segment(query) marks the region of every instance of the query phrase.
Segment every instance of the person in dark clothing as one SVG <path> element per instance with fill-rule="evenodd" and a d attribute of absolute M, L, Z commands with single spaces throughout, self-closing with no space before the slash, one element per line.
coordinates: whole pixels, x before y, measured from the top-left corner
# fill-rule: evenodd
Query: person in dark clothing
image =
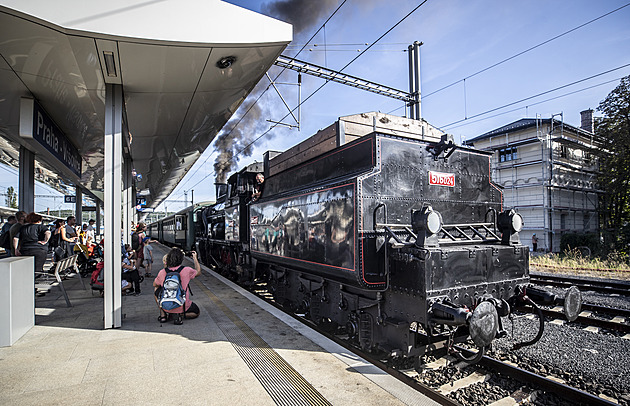
<path fill-rule="evenodd" d="M 34 256 L 35 260 L 34 272 L 43 272 L 43 266 L 47 257 L 48 247 L 48 243 L 51 233 L 46 226 L 42 224 L 42 216 L 33 212 L 26 215 L 26 223 L 19 230 L 14 239 L 14 247 L 17 256 Z"/>
<path fill-rule="evenodd" d="M 133 284 L 133 288 L 129 289 L 127 293 L 135 295 L 141 295 L 140 284 L 140 277 L 139 272 L 134 262 L 123 256 L 121 268 L 122 268 L 122 278 L 131 284 Z"/>
<path fill-rule="evenodd" d="M 49 246 L 53 247 L 53 262 L 57 262 L 62 259 L 66 257 L 65 241 L 62 238 L 61 232 L 62 228 L 65 228 L 65 220 L 61 219 L 57 219 L 54 224 L 54 229 L 52 233 L 51 242 L 49 242 Z"/>
<path fill-rule="evenodd" d="M 75 216 L 68 216 L 66 222 L 66 226 L 61 229 L 61 239 L 65 242 L 66 254 L 69 257 L 74 255 L 74 248 L 76 244 L 78 239 L 78 235 L 75 228 L 76 220 Z"/>
<path fill-rule="evenodd" d="M 0 236 L 6 236 L 2 238 L 6 241 L 3 246 L 2 244 L 2 248 L 4 248 L 7 256 L 11 256 L 11 252 L 12 240 L 8 237 L 10 237 L 9 232 L 10 228 L 18 221 L 15 215 L 8 216 L 7 222 L 3 224 L 2 228 L 0 231 Z"/>
<path fill-rule="evenodd" d="M 16 235 L 23 225 L 25 221 L 26 216 L 26 212 L 22 211 L 18 211 L 15 216 L 16 216 L 17 222 L 10 227 L 9 232 L 9 238 L 11 242 L 10 247 L 12 257 L 15 256 L 15 250 L 14 239 Z"/>

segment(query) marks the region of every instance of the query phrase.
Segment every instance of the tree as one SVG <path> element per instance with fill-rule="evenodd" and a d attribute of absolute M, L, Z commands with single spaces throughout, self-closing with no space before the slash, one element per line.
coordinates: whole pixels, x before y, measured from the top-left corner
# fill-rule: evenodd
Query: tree
<path fill-rule="evenodd" d="M 605 117 L 597 119 L 595 132 L 602 143 L 602 147 L 599 153 L 600 171 L 598 178 L 599 186 L 607 193 L 601 198 L 602 224 L 607 232 L 607 242 L 612 248 L 626 253 L 630 242 L 630 165 L 627 165 L 630 161 L 630 75 L 622 79 L 620 83 L 599 105 L 598 110 L 603 113 Z"/>
<path fill-rule="evenodd" d="M 10 185 L 7 189 L 7 194 L 5 202 L 6 202 L 6 207 L 18 209 L 17 199 L 17 195 L 15 192 L 14 188 Z"/>

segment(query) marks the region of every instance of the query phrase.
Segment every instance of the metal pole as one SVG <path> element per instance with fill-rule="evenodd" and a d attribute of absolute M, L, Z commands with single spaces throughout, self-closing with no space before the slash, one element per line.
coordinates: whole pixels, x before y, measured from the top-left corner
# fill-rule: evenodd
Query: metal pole
<path fill-rule="evenodd" d="M 414 91 L 415 107 L 415 119 L 420 121 L 421 117 L 421 110 L 420 105 L 421 101 L 420 97 L 421 93 L 420 76 L 420 47 L 422 43 L 416 40 L 413 45 L 414 45 L 414 82 L 415 86 Z"/>
<path fill-rule="evenodd" d="M 415 78 L 414 72 L 413 55 L 414 49 L 413 45 L 409 45 L 408 48 L 409 70 L 409 92 L 413 98 L 415 85 L 414 84 L 414 76 Z M 414 119 L 414 112 L 413 103 L 409 103 L 409 118 Z"/>

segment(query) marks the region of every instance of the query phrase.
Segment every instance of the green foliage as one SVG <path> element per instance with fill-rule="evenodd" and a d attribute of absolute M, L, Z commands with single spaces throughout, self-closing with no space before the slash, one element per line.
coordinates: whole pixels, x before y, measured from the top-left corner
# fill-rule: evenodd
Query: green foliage
<path fill-rule="evenodd" d="M 18 209 L 17 197 L 17 194 L 12 186 L 7 187 L 7 194 L 5 202 L 6 203 L 6 207 Z"/>
<path fill-rule="evenodd" d="M 579 247 L 588 247 L 590 250 L 592 255 L 600 255 L 602 249 L 598 235 L 594 233 L 570 233 L 562 235 L 560 248 L 561 252 L 569 252 Z"/>
<path fill-rule="evenodd" d="M 621 80 L 620 84 L 600 103 L 598 110 L 604 113 L 604 117 L 597 120 L 595 132 L 602 144 L 599 152 L 600 172 L 598 179 L 600 189 L 605 190 L 606 194 L 600 199 L 600 207 L 602 211 L 601 222 L 604 228 L 604 244 L 606 249 L 617 250 L 624 252 L 628 251 L 630 212 L 630 159 L 630 75 Z"/>

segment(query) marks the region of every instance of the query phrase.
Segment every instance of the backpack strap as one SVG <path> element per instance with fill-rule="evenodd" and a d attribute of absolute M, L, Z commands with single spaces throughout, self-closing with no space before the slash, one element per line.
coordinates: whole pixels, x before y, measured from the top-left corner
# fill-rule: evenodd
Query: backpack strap
<path fill-rule="evenodd" d="M 187 286 L 186 291 L 188 291 L 190 294 L 191 297 L 193 294 L 190 284 L 190 280 L 189 283 Z M 174 272 L 176 272 L 180 273 L 181 271 L 185 267 L 182 265 L 178 267 L 178 269 Z"/>

